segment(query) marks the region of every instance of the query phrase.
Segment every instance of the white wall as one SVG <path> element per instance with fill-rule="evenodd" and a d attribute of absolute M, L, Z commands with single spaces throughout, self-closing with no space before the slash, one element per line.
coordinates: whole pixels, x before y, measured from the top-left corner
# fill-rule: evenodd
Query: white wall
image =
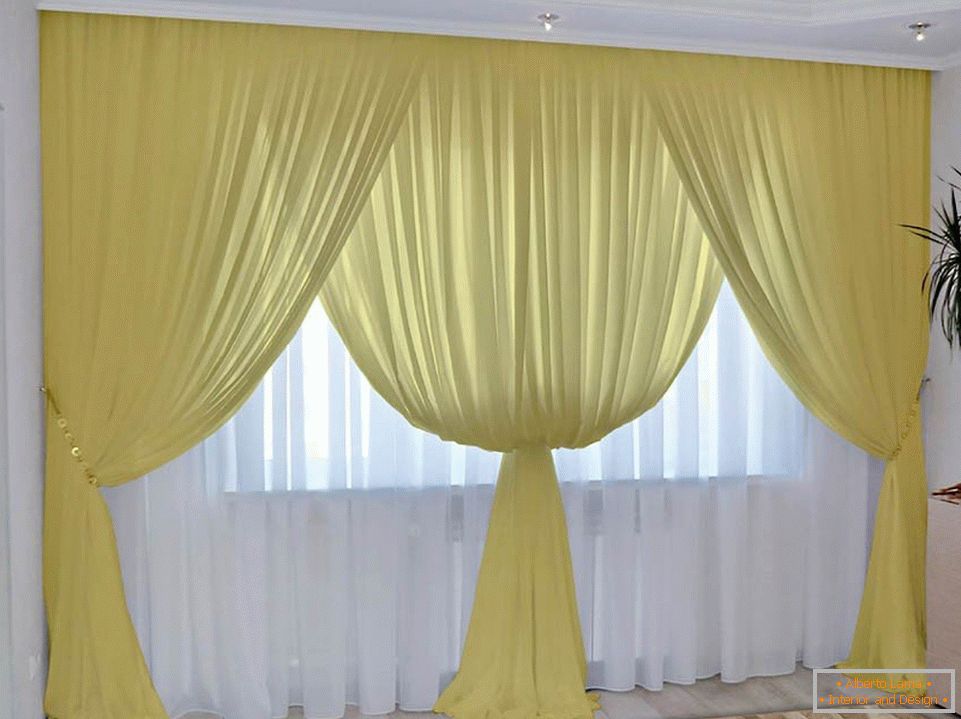
<path fill-rule="evenodd" d="M 931 487 L 939 487 L 961 482 L 961 349 L 956 348 L 952 355 L 943 336 L 936 327 L 932 327 L 928 375 L 931 380 L 924 391 L 924 413 L 929 483 Z M 936 203 L 946 195 L 943 184 L 937 177 L 948 178 L 952 166 L 961 169 L 961 66 L 934 74 L 932 93 L 932 201 Z"/>
<path fill-rule="evenodd" d="M 0 521 L 9 542 L 9 617 L 0 619 L 10 633 L 9 662 L 11 678 L 0 678 L 0 718 L 41 719 L 45 644 L 41 581 L 42 463 L 42 402 L 37 388 L 41 380 L 41 247 L 40 216 L 37 17 L 32 0 L 0 0 L 0 102 L 4 107 L 4 176 L 0 184 L 3 194 L 2 260 L 0 358 L 0 485 L 9 514 L 9 522 Z"/>
<path fill-rule="evenodd" d="M 11 605 L 12 597 L 9 558 L 9 547 L 8 472 L 5 448 L 0 451 L 0 719 L 12 719 L 12 704 L 8 698 L 12 696 L 12 658 L 6 650 L 11 644 Z M 4 247 L 4 193 L 3 189 L 5 176 L 4 167 L 4 111 L 0 105 L 0 247 Z M 0 439 L 7 436 L 5 419 L 6 397 L 6 384 L 0 381 Z M 4 294 L 3 269 L 2 252 L 0 252 L 0 299 Z M 6 377 L 4 357 L 0 351 L 0 378 Z M 4 326 L 0 321 L 0 347 L 5 347 Z"/>

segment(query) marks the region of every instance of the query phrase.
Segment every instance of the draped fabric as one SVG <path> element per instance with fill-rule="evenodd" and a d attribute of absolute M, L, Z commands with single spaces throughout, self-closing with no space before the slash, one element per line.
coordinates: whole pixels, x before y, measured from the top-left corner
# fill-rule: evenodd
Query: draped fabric
<path fill-rule="evenodd" d="M 594 705 L 583 693 L 586 671 L 563 509 L 549 448 L 587 446 L 652 407 L 668 388 L 698 339 L 718 292 L 720 274 L 630 67 L 616 62 L 622 51 L 460 41 L 439 49 L 356 227 L 321 292 L 329 315 L 356 362 L 378 393 L 415 425 L 454 441 L 504 452 L 464 651 L 457 676 L 434 707 L 456 717 L 527 716 L 588 717 Z"/>
<path fill-rule="evenodd" d="M 205 442 L 142 479 L 105 492 L 115 524 L 128 603 L 157 690 L 171 716 L 202 710 L 231 719 L 286 717 L 288 705 L 301 705 L 306 717 L 337 717 L 353 704 L 364 715 L 429 710 L 457 669 L 473 598 L 500 455 L 448 442 L 414 428 L 372 391 L 316 304 L 298 334 L 239 413 Z M 797 660 L 810 667 L 828 667 L 848 655 L 867 559 L 869 506 L 878 463 L 810 417 L 765 360 L 729 288 L 723 286 L 714 313 L 690 358 L 662 400 L 648 412 L 588 448 L 555 450 L 591 687 L 625 691 L 636 684 L 652 690 L 717 674 L 726 682 L 793 671 Z"/>
<path fill-rule="evenodd" d="M 163 717 L 125 609 L 110 519 L 97 487 L 119 485 L 170 460 L 215 430 L 237 410 L 295 332 L 350 232 L 354 233 L 323 297 L 339 332 L 376 390 L 415 424 L 450 439 L 507 453 L 461 671 L 437 706 L 456 714 L 584 716 L 593 706 L 582 692 L 586 673 L 562 510 L 547 448 L 587 446 L 652 407 L 677 374 L 706 321 L 721 278 L 714 251 L 771 362 L 806 405 L 829 426 L 888 461 L 866 591 L 850 663 L 875 667 L 920 664 L 924 645 L 924 476 L 916 398 L 927 342 L 920 284 L 927 252 L 896 230 L 899 222 L 923 224 L 927 198 L 927 76 L 920 72 L 633 51 L 218 23 L 55 13 L 43 15 L 41 53 L 45 249 L 44 310 L 48 412 L 44 579 L 51 647 L 46 710 L 59 719 Z M 492 585 L 511 565 L 520 578 L 510 602 Z"/>
<path fill-rule="evenodd" d="M 829 426 L 859 446 L 888 461 L 877 514 L 877 528 L 857 630 L 847 667 L 908 668 L 925 666 L 925 594 L 926 492 L 918 392 L 926 361 L 928 327 L 922 281 L 928 262 L 927 247 L 912 240 L 898 223 L 925 224 L 929 197 L 928 152 L 929 82 L 927 72 L 736 58 L 658 55 L 650 68 L 660 125 L 678 169 L 732 287 L 770 361 L 801 400 Z"/>
<path fill-rule="evenodd" d="M 358 212 L 403 116 L 419 68 L 422 40 L 414 37 L 237 24 L 44 13 L 42 21 L 42 87 L 45 255 L 45 380 L 48 408 L 44 578 L 50 634 L 50 664 L 45 711 L 59 719 L 166 716 L 150 682 L 126 609 L 109 515 L 96 486 L 124 483 L 182 453 L 227 420 L 244 401 L 297 330 Z"/>

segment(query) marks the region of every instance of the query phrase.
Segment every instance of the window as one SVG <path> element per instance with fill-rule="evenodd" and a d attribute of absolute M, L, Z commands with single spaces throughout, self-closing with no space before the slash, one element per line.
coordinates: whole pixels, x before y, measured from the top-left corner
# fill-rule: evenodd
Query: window
<path fill-rule="evenodd" d="M 500 456 L 447 443 L 411 427 L 369 390 L 319 308 L 315 306 L 303 329 L 241 412 L 213 437 L 139 481 L 105 491 L 115 522 L 129 605 L 161 696 L 171 709 L 213 706 L 211 696 L 236 702 L 218 709 L 229 715 L 259 707 L 260 716 L 281 715 L 289 703 L 303 703 L 309 716 L 338 716 L 349 701 L 369 713 L 430 707 L 458 667 L 484 544 Z M 764 360 L 730 291 L 723 290 L 713 318 L 692 358 L 660 405 L 590 448 L 556 451 L 591 686 L 626 690 L 637 684 L 653 689 L 719 672 L 726 681 L 792 670 L 798 657 L 810 666 L 832 665 L 848 654 L 867 559 L 869 484 L 880 472 L 864 454 L 810 418 Z"/>
<path fill-rule="evenodd" d="M 212 452 L 236 456 L 223 485 L 229 491 L 289 491 L 431 486 L 493 483 L 497 474 L 499 454 L 447 442 L 413 427 L 371 389 L 327 319 L 321 304 L 315 301 L 299 333 L 237 416 L 209 442 Z M 696 349 L 661 402 L 649 412 L 587 449 L 554 451 L 560 480 L 678 480 L 797 475 L 806 413 L 767 362 L 729 288 L 725 285 L 710 321 Z"/>

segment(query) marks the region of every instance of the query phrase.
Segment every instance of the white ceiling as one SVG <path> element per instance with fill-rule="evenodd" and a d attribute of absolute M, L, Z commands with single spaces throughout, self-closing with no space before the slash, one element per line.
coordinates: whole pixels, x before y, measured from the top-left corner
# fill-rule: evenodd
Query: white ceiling
<path fill-rule="evenodd" d="M 696 51 L 938 69 L 961 64 L 961 0 L 336 0 L 40 0 L 38 8 L 50 9 L 234 20 L 321 26 L 359 28 Z M 933 23 L 926 41 L 918 43 L 906 26 L 918 20 Z M 537 23 L 537 14 L 548 11 L 561 16 L 549 34 Z"/>

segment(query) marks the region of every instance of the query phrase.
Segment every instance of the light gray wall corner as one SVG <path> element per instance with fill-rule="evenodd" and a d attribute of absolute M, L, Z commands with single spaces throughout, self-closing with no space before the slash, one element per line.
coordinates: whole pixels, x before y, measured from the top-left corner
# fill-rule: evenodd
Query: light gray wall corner
<path fill-rule="evenodd" d="M 41 579 L 43 414 L 41 398 L 37 390 L 42 370 L 41 336 L 41 226 L 40 197 L 38 15 L 32 0 L 0 0 L 0 104 L 4 105 L 2 249 L 0 292 L 0 356 L 0 490 L 3 494 L 0 511 L 6 509 L 5 534 L 9 550 L 7 573 L 9 600 L 8 618 L 0 619 L 9 629 L 7 652 L 10 678 L 0 680 L 0 718 L 5 710 L 14 719 L 41 719 L 46 646 Z"/>
<path fill-rule="evenodd" d="M 930 487 L 941 487 L 961 482 L 961 348 L 952 353 L 939 329 L 932 325 L 930 351 L 927 374 L 930 379 L 923 394 L 927 468 Z M 939 178 L 948 178 L 952 167 L 961 168 L 961 65 L 950 69 L 934 73 L 932 85 L 931 140 L 932 201 L 935 205 L 947 196 L 946 187 Z"/>

